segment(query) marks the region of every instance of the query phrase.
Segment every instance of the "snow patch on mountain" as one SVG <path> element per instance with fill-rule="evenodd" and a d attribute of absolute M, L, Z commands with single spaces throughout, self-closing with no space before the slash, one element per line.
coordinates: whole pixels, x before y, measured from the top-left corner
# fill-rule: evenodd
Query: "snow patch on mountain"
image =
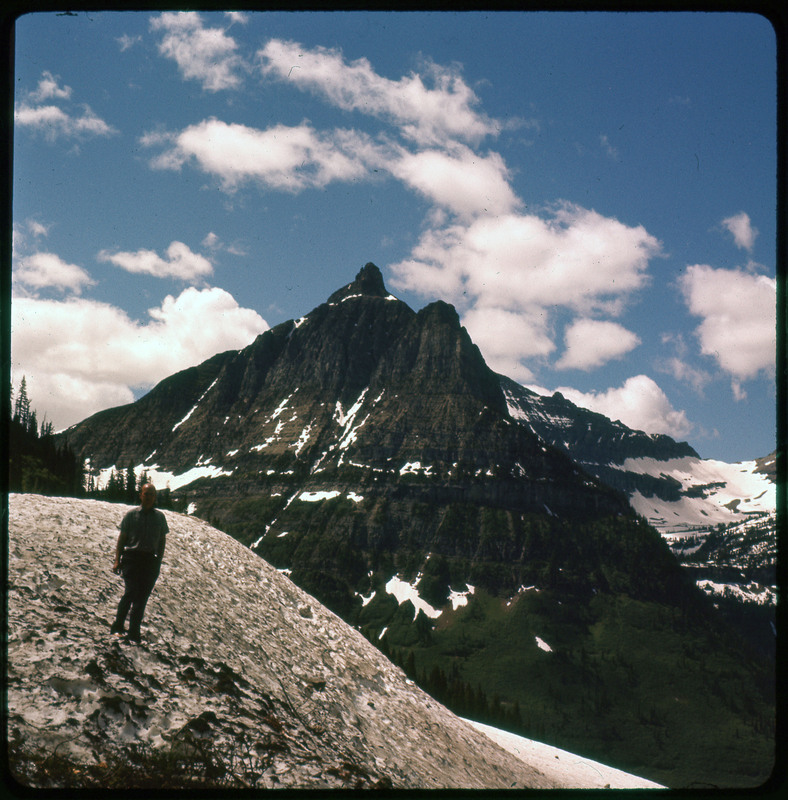
<path fill-rule="evenodd" d="M 394 596 L 400 605 L 406 602 L 410 601 L 414 608 L 414 620 L 417 618 L 419 611 L 423 611 L 428 618 L 435 619 L 441 616 L 441 610 L 435 608 L 421 598 L 416 587 L 423 576 L 420 573 L 410 584 L 395 575 L 385 584 L 386 592 Z"/>
<path fill-rule="evenodd" d="M 173 426 L 172 431 L 173 432 L 190 418 L 194 412 L 198 407 L 200 403 L 217 382 L 218 380 L 218 376 L 209 386 L 186 415 L 178 422 Z"/>
<path fill-rule="evenodd" d="M 528 763 L 536 766 L 563 788 L 577 788 L 577 776 L 582 775 L 584 788 L 593 789 L 626 789 L 665 788 L 658 784 L 632 775 L 617 769 L 557 748 L 547 745 L 480 723 L 467 720 L 473 727 L 482 732 L 509 752 Z"/>
<path fill-rule="evenodd" d="M 731 464 L 725 462 L 688 457 L 662 461 L 651 458 L 629 458 L 620 465 L 610 465 L 623 471 L 667 477 L 680 484 L 680 500 L 668 501 L 634 492 L 630 498 L 632 507 L 663 534 L 679 534 L 697 527 L 708 527 L 742 521 L 750 517 L 774 513 L 776 506 L 776 484 L 766 475 L 758 471 L 757 461 L 748 461 Z"/>
<path fill-rule="evenodd" d="M 468 584 L 466 584 L 467 591 L 461 592 L 451 589 L 450 588 L 449 601 L 454 611 L 461 607 L 467 606 L 469 596 L 475 594 L 475 586 Z"/>
<path fill-rule="evenodd" d="M 195 466 L 181 473 L 175 473 L 161 469 L 158 464 L 148 465 L 143 462 L 132 467 L 136 476 L 140 476 L 143 472 L 148 475 L 148 480 L 160 489 L 166 487 L 174 491 L 200 478 L 213 478 L 223 476 L 231 476 L 233 472 L 220 466 L 211 464 L 211 458 L 204 460 L 200 457 Z M 114 465 L 99 471 L 97 478 L 100 485 L 106 485 L 112 473 L 125 472 L 124 468 Z"/>
<path fill-rule="evenodd" d="M 777 601 L 776 587 L 761 586 L 755 583 L 744 586 L 737 584 L 715 582 L 708 579 L 701 579 L 696 582 L 698 587 L 710 595 L 724 597 L 733 597 L 744 602 L 755 603 L 759 605 L 776 605 Z"/>

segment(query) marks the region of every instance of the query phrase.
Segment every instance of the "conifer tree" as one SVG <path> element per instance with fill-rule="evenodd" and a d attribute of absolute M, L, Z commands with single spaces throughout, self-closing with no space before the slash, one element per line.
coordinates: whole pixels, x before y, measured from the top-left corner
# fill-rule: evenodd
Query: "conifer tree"
<path fill-rule="evenodd" d="M 15 402 L 13 420 L 26 430 L 28 429 L 30 416 L 30 401 L 27 394 L 26 381 L 26 377 L 23 376 Z"/>

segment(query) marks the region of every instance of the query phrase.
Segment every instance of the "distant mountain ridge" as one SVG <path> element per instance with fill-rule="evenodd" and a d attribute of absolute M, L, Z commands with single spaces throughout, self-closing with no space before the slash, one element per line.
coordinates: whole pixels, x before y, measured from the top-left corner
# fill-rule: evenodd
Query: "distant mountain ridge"
<path fill-rule="evenodd" d="M 629 462 L 647 458 L 659 464 L 698 458 L 690 446 L 636 432 L 567 403 L 562 397 L 541 398 L 491 371 L 449 304 L 438 301 L 416 312 L 387 292 L 378 268 L 368 263 L 352 281 L 307 315 L 269 329 L 242 351 L 224 353 L 164 380 L 136 403 L 97 414 L 62 434 L 96 471 L 131 466 L 179 493 L 194 512 L 249 546 L 390 654 L 439 696 L 474 705 L 460 693 L 479 690 L 485 703 L 536 737 L 604 761 L 612 753 L 624 765 L 643 763 L 642 775 L 672 786 L 703 779 L 734 780 L 769 769 L 762 757 L 769 738 L 760 721 L 751 731 L 759 757 L 745 767 L 726 740 L 712 737 L 704 754 L 690 746 L 702 733 L 693 725 L 708 712 L 722 731 L 741 716 L 727 690 L 714 697 L 694 661 L 688 666 L 657 657 L 645 628 L 663 631 L 665 653 L 717 649 L 732 675 L 746 662 L 749 677 L 769 669 L 741 652 L 657 533 L 635 514 L 626 493 L 681 498 L 681 480 L 638 472 Z M 768 680 L 745 687 L 760 720 L 769 697 Z M 563 721 L 569 713 L 583 722 L 569 731 Z M 593 437 L 603 442 L 594 456 Z M 604 482 L 624 477 L 617 487 Z M 678 694 L 688 703 L 676 708 Z"/>
<path fill-rule="evenodd" d="M 505 377 L 500 376 L 510 415 L 555 447 L 567 453 L 586 470 L 607 484 L 626 493 L 634 509 L 664 534 L 680 533 L 721 524 L 735 524 L 774 513 L 776 505 L 774 455 L 742 464 L 735 464 L 703 459 L 685 442 L 677 442 L 668 436 L 633 430 L 602 415 L 574 405 L 559 393 L 545 398 Z"/>

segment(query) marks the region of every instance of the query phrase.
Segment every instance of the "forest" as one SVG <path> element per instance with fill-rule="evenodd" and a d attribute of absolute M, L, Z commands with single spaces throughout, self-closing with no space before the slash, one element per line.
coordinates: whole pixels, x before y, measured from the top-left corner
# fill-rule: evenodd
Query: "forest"
<path fill-rule="evenodd" d="M 39 424 L 37 411 L 32 408 L 27 389 L 26 379 L 23 375 L 16 397 L 11 387 L 6 421 L 8 450 L 8 491 L 12 493 L 31 493 L 53 496 L 88 498 L 136 505 L 141 487 L 149 479 L 145 470 L 137 474 L 131 463 L 124 469 L 112 470 L 105 484 L 101 485 L 97 474 L 86 469 L 82 460 L 66 443 L 56 444 L 52 422 L 44 418 Z M 158 488 L 157 507 L 174 509 L 175 505 L 168 487 Z"/>

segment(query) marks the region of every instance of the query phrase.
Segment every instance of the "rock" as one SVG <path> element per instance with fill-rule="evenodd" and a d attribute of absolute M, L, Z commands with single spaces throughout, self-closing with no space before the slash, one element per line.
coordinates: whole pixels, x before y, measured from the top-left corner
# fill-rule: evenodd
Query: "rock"
<path fill-rule="evenodd" d="M 118 642 L 107 634 L 122 585 L 110 569 L 117 525 L 127 507 L 102 502 L 13 494 L 10 499 L 8 666 L 8 716 L 13 772 L 31 784 L 116 786 L 120 775 L 126 785 L 326 788 L 548 788 L 555 783 L 506 752 L 423 693 L 364 638 L 245 547 L 197 519 L 167 511 L 170 533 L 161 575 L 148 606 L 140 647 Z M 70 765 L 53 777 L 55 763 Z M 58 582 L 58 602 L 50 587 Z"/>

